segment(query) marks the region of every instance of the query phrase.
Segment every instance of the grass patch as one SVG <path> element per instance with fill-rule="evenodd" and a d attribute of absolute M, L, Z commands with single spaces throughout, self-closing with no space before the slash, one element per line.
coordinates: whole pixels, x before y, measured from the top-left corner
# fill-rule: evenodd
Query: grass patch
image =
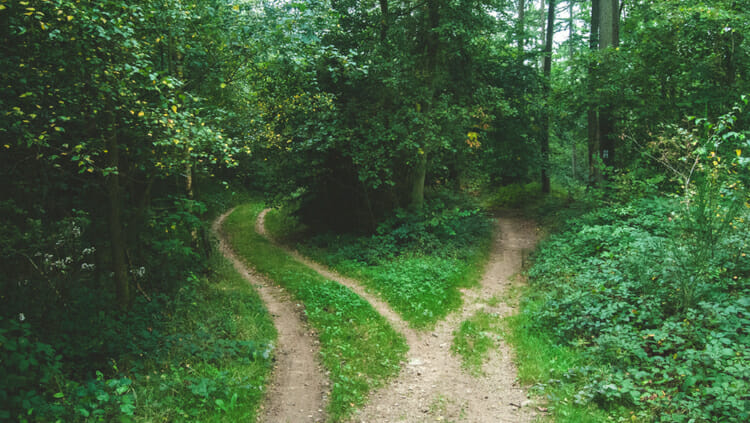
<path fill-rule="evenodd" d="M 254 231 L 257 214 L 264 208 L 262 204 L 256 203 L 238 207 L 226 220 L 225 229 L 231 236 L 231 243 L 240 256 L 257 269 L 281 285 L 304 305 L 310 324 L 318 331 L 321 343 L 321 355 L 323 364 L 330 372 L 332 388 L 328 410 L 330 420 L 335 421 L 341 420 L 365 402 L 368 392 L 399 372 L 399 365 L 407 350 L 405 340 L 365 301 L 347 288 L 324 278 L 311 269 L 295 260 Z"/>
<path fill-rule="evenodd" d="M 479 311 L 469 319 L 463 322 L 458 330 L 454 332 L 454 337 L 451 349 L 452 352 L 461 356 L 462 362 L 462 366 L 474 375 L 478 375 L 482 374 L 482 365 L 486 360 L 491 349 L 496 348 L 503 333 L 501 329 L 501 320 L 499 316 L 489 313 L 483 311 Z"/>
<path fill-rule="evenodd" d="M 303 253 L 345 275 L 360 280 L 369 288 L 380 294 L 403 318 L 416 328 L 429 328 L 463 303 L 459 288 L 476 286 L 481 276 L 489 253 L 492 236 L 492 221 L 476 208 L 453 199 L 428 202 L 421 214 L 400 210 L 379 225 L 375 234 L 368 236 L 327 233 L 301 239 L 297 246 Z M 277 212 L 269 215 L 271 233 L 283 237 L 282 226 L 294 226 L 293 217 Z"/>
<path fill-rule="evenodd" d="M 519 380 L 522 385 L 532 385 L 530 392 L 546 401 L 551 419 L 557 423 L 591 423 L 611 421 L 611 416 L 586 399 L 580 396 L 579 391 L 582 387 L 580 375 L 575 370 L 584 366 L 589 369 L 596 369 L 597 365 L 574 349 L 557 344 L 543 331 L 538 330 L 533 323 L 529 314 L 522 313 L 502 319 L 505 327 L 505 338 L 514 348 Z"/>
<path fill-rule="evenodd" d="M 87 322 L 71 312 L 71 317 L 90 336 L 63 334 L 63 339 L 71 339 L 71 343 L 46 344 L 35 337 L 33 324 L 23 319 L 0 319 L 0 374 L 9 376 L 0 378 L 0 421 L 119 421 L 128 422 L 183 421 L 219 422 L 228 421 L 254 421 L 272 364 L 271 349 L 276 332 L 263 304 L 255 292 L 222 256 L 214 256 L 208 263 L 211 270 L 204 277 L 190 276 L 177 291 L 170 294 L 155 293 L 148 301 L 140 295 L 134 307 L 127 313 L 107 313 L 103 311 Z"/>
<path fill-rule="evenodd" d="M 138 401 L 137 421 L 199 421 L 210 422 L 237 421 L 254 421 L 265 391 L 265 386 L 271 367 L 272 344 L 276 337 L 276 331 L 265 307 L 255 291 L 234 269 L 226 259 L 217 255 L 210 262 L 212 273 L 210 280 L 196 281 L 195 286 L 182 289 L 174 315 L 166 329 L 165 344 L 170 347 L 168 354 L 149 363 L 135 385 Z"/>

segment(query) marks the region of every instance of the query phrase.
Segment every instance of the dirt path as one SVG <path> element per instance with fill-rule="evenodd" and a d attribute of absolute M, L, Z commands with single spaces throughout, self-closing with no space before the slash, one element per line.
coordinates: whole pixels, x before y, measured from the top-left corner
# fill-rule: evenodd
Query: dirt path
<path fill-rule="evenodd" d="M 366 406 L 353 417 L 352 422 L 424 422 L 445 421 L 483 423 L 532 421 L 536 414 L 525 394 L 516 381 L 516 372 L 509 347 L 503 343 L 498 351 L 493 351 L 484 367 L 484 375 L 476 377 L 461 369 L 460 358 L 449 352 L 454 332 L 462 322 L 480 310 L 504 316 L 514 313 L 514 307 L 502 302 L 504 295 L 513 282 L 511 278 L 521 270 L 523 258 L 535 245 L 538 231 L 532 222 L 519 218 L 499 218 L 499 234 L 494 241 L 490 259 L 479 287 L 463 291 L 464 305 L 438 324 L 433 331 L 421 332 L 413 330 L 386 303 L 367 291 L 357 281 L 343 277 L 291 250 L 286 250 L 326 277 L 345 285 L 367 300 L 405 336 L 410 348 L 400 376 L 389 385 L 372 394 Z M 493 297 L 502 298 L 500 303 L 491 307 L 483 302 Z M 267 236 L 263 227 L 264 210 L 257 222 L 258 231 Z"/>
<path fill-rule="evenodd" d="M 233 263 L 235 268 L 257 291 L 268 309 L 278 333 L 273 374 L 260 415 L 260 421 L 270 423 L 286 423 L 317 422 L 325 420 L 323 411 L 325 407 L 328 383 L 317 359 L 319 350 L 317 337 L 302 320 L 300 306 L 291 301 L 286 293 L 267 279 L 248 268 L 230 248 L 226 234 L 222 231 L 222 223 L 232 210 L 219 217 L 212 225 L 213 231 L 218 235 L 220 251 Z"/>

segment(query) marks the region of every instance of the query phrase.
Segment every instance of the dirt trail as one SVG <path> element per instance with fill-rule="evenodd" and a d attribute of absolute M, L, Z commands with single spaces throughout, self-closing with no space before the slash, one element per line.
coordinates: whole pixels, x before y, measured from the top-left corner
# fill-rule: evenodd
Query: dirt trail
<path fill-rule="evenodd" d="M 351 421 L 369 423 L 446 421 L 480 423 L 515 422 L 530 422 L 537 414 L 516 380 L 516 371 L 509 346 L 502 343 L 498 351 L 493 351 L 483 367 L 483 376 L 473 376 L 461 368 L 460 358 L 449 352 L 454 333 L 462 322 L 481 310 L 503 316 L 514 313 L 514 306 L 503 303 L 504 295 L 514 282 L 511 278 L 521 270 L 524 257 L 537 242 L 537 227 L 527 219 L 507 217 L 498 219 L 499 235 L 494 240 L 490 259 L 479 287 L 462 291 L 464 300 L 463 307 L 451 314 L 431 331 L 421 332 L 413 330 L 384 301 L 366 291 L 359 282 L 339 275 L 292 250 L 286 250 L 325 277 L 345 285 L 367 300 L 398 330 L 406 337 L 409 347 L 406 361 L 398 378 L 387 386 L 372 394 L 366 406 L 355 414 Z M 266 210 L 259 215 L 257 230 L 268 237 L 262 225 Z M 491 307 L 484 302 L 493 297 L 501 298 L 501 302 Z"/>
<path fill-rule="evenodd" d="M 327 381 L 317 359 L 319 350 L 317 337 L 301 319 L 302 308 L 292 301 L 284 291 L 269 280 L 250 269 L 238 258 L 229 245 L 226 235 L 222 229 L 222 222 L 234 210 L 230 210 L 219 217 L 212 225 L 213 231 L 218 235 L 220 251 L 233 263 L 235 268 L 257 291 L 268 309 L 278 333 L 273 374 L 259 418 L 261 422 L 281 423 L 319 422 L 325 419 L 323 411 L 327 400 Z"/>

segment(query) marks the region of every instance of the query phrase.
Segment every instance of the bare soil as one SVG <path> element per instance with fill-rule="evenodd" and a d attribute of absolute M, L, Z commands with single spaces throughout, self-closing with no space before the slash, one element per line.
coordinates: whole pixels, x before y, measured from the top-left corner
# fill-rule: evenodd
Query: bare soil
<path fill-rule="evenodd" d="M 249 283 L 253 285 L 268 309 L 278 333 L 278 337 L 274 355 L 274 366 L 273 373 L 259 417 L 259 421 L 270 423 L 285 423 L 318 422 L 325 420 L 324 410 L 327 399 L 329 383 L 318 360 L 319 355 L 319 342 L 317 336 L 304 321 L 301 305 L 294 302 L 284 290 L 243 263 L 230 247 L 227 238 L 227 234 L 222 231 L 222 223 L 232 210 L 218 217 L 213 225 L 213 230 L 218 235 L 220 251 L 233 263 L 235 268 Z"/>
<path fill-rule="evenodd" d="M 399 331 L 405 336 L 409 346 L 409 351 L 399 376 L 388 385 L 372 393 L 366 406 L 355 413 L 352 422 L 427 422 L 444 421 L 480 423 L 514 422 L 531 422 L 541 409 L 534 406 L 518 383 L 511 349 L 502 341 L 499 349 L 492 352 L 483 367 L 483 374 L 475 377 L 461 367 L 461 359 L 449 351 L 455 332 L 462 322 L 481 310 L 503 317 L 515 313 L 516 305 L 507 303 L 508 291 L 514 284 L 523 284 L 519 274 L 526 257 L 536 244 L 539 231 L 531 221 L 517 217 L 503 217 L 498 219 L 499 231 L 493 242 L 491 255 L 479 287 L 463 290 L 464 303 L 462 308 L 454 312 L 429 331 L 415 331 L 379 297 L 367 291 L 361 283 L 338 274 L 288 248 L 288 252 L 327 278 L 345 285 L 365 299 Z M 263 224 L 266 210 L 258 216 L 257 231 L 267 237 Z M 491 298 L 500 299 L 491 306 L 486 303 Z"/>

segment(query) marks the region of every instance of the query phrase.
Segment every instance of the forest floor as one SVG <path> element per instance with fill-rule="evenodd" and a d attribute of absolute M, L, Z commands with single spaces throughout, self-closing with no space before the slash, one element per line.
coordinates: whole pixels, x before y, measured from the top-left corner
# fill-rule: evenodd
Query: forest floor
<path fill-rule="evenodd" d="M 535 408 L 518 383 L 511 349 L 500 339 L 498 348 L 490 352 L 480 374 L 474 374 L 461 366 L 461 358 L 450 350 L 453 338 L 463 322 L 480 312 L 504 318 L 516 311 L 509 292 L 514 286 L 524 283 L 519 276 L 526 255 L 534 248 L 538 238 L 538 231 L 534 223 L 526 219 L 508 216 L 497 218 L 498 231 L 493 241 L 491 254 L 479 286 L 462 290 L 463 305 L 430 330 L 421 331 L 413 329 L 385 302 L 364 288 L 360 282 L 340 275 L 288 248 L 287 252 L 325 277 L 348 287 L 367 301 L 406 338 L 409 350 L 398 377 L 370 395 L 367 405 L 353 414 L 351 421 L 368 423 L 445 421 L 478 423 L 489 422 L 531 422 L 542 408 Z M 321 421 L 327 394 L 326 382 L 316 358 L 317 353 L 315 336 L 305 325 L 299 310 L 278 287 L 249 270 L 235 256 L 222 236 L 221 249 L 250 283 L 257 287 L 270 312 L 279 333 L 277 359 L 265 406 L 261 414 L 263 422 Z M 264 225 L 266 210 L 259 215 L 255 230 L 268 238 Z M 216 220 L 215 229 L 219 233 L 220 225 L 229 212 Z"/>
<path fill-rule="evenodd" d="M 272 379 L 269 383 L 265 402 L 258 414 L 262 422 L 294 423 L 301 422 L 318 422 L 324 420 L 323 412 L 328 391 L 328 381 L 318 360 L 319 343 L 315 334 L 305 322 L 301 306 L 290 299 L 289 295 L 265 277 L 248 268 L 231 249 L 221 226 L 226 217 L 234 210 L 232 209 L 221 215 L 213 224 L 214 233 L 219 234 L 219 250 L 232 262 L 235 268 L 258 292 L 266 306 L 278 333 Z M 257 227 L 262 229 L 262 220 Z"/>

